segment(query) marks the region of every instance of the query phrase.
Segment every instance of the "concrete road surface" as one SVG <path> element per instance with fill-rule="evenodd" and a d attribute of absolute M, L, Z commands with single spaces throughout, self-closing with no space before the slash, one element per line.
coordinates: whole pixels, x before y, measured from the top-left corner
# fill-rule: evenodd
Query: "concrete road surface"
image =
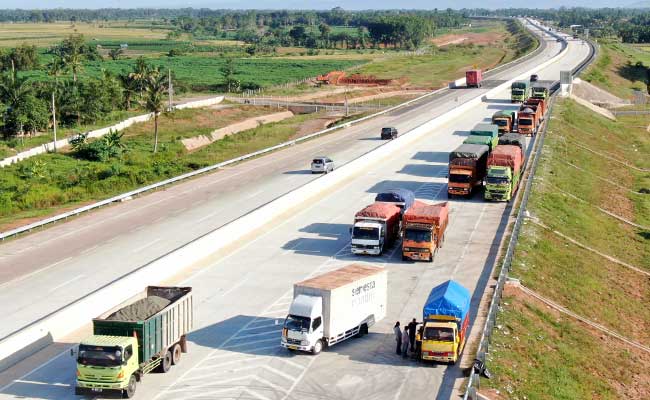
<path fill-rule="evenodd" d="M 458 146 L 476 123 L 487 121 L 495 110 L 517 108 L 508 102 L 509 93 L 503 90 L 498 97 L 486 100 L 463 117 L 429 133 L 411 146 L 397 152 L 310 203 L 298 205 L 291 216 L 274 222 L 229 253 L 194 268 L 191 275 L 171 283 L 193 286 L 195 295 L 196 330 L 190 336 L 190 352 L 167 374 L 147 374 L 138 388 L 138 398 L 164 400 L 207 399 L 223 398 L 284 400 L 289 399 L 416 399 L 449 398 L 456 379 L 460 376 L 459 368 L 433 364 L 423 365 L 394 355 L 393 322 L 421 318 L 421 307 L 431 288 L 451 277 L 473 292 L 471 315 L 475 315 L 510 209 L 506 203 L 485 203 L 479 195 L 470 200 L 453 200 L 446 242 L 433 264 L 402 262 L 398 245 L 380 257 L 358 257 L 350 254 L 348 227 L 355 212 L 373 201 L 376 192 L 397 187 L 412 189 L 418 198 L 431 201 L 446 201 L 447 153 Z M 256 200 L 265 201 L 311 178 L 303 173 L 285 173 L 305 170 L 313 153 L 327 153 L 340 161 L 365 151 L 385 119 L 369 129 L 362 128 L 311 142 L 304 147 L 242 165 L 238 188 L 221 192 L 230 170 L 149 197 L 139 204 L 125 221 L 117 215 L 105 226 L 116 229 L 147 210 L 162 219 L 74 258 L 50 269 L 70 280 L 84 274 L 52 297 L 60 302 L 130 269 L 125 265 L 127 260 L 166 251 L 187 238 L 218 226 L 226 215 L 235 216 Z M 280 348 L 280 327 L 290 304 L 292 283 L 353 262 L 365 262 L 386 267 L 389 273 L 388 317 L 372 327 L 368 336 L 339 344 L 316 356 L 287 352 Z M 47 364 L 0 389 L 0 399 L 74 399 L 75 361 L 65 354 L 50 359 Z M 25 309 L 32 318 L 41 310 L 42 304 L 33 305 L 21 290 L 31 277 L 5 287 L 23 304 L 15 307 L 7 303 L 8 293 L 3 293 L 7 313 L 1 318 L 8 323 Z M 539 72 L 541 79 L 559 79 L 559 71 L 571 69 L 588 55 L 588 48 L 572 41 L 569 52 L 560 61 Z M 433 103 L 389 118 L 400 130 L 455 105 L 447 97 L 448 104 Z M 62 285 L 48 271 L 32 277 L 48 277 L 41 285 Z M 542 59 L 559 50 L 553 40 Z M 205 200 L 194 206 L 188 198 Z M 474 91 L 454 91 L 461 97 Z M 260 179 L 256 175 L 266 174 L 270 170 L 276 171 Z M 174 206 L 184 210 L 169 213 Z M 102 211 L 111 216 L 114 208 Z"/>

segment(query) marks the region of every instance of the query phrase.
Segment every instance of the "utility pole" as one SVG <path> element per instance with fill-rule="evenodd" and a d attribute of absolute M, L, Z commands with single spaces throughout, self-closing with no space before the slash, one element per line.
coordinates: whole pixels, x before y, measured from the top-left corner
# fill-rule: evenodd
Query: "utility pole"
<path fill-rule="evenodd" d="M 168 84 L 169 104 L 169 108 L 168 106 L 170 113 L 172 110 L 172 105 L 173 89 L 171 77 L 171 72 L 169 68 L 168 69 Z"/>
<path fill-rule="evenodd" d="M 53 126 L 53 149 L 56 154 L 57 151 L 57 143 L 56 145 L 57 139 L 57 128 L 56 115 L 55 98 L 55 94 L 53 90 L 52 93 L 52 97 L 51 95 L 52 102 L 52 106 Z"/>
<path fill-rule="evenodd" d="M 345 89 L 344 95 L 345 100 L 344 101 L 345 113 L 345 117 L 348 117 L 349 115 L 348 101 L 347 94 L 348 90 L 348 86 L 346 84 Z"/>

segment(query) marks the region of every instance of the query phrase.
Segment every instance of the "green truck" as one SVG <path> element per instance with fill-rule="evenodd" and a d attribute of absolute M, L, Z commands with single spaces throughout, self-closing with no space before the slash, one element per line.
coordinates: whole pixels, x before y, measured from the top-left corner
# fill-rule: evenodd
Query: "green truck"
<path fill-rule="evenodd" d="M 517 145 L 503 145 L 499 144 L 489 156 L 487 162 L 487 172 L 484 196 L 486 200 L 501 201 L 510 201 L 518 188 L 523 168 L 524 158 L 524 154 L 521 147 Z"/>
<path fill-rule="evenodd" d="M 491 151 L 497 146 L 499 138 L 498 132 L 499 126 L 494 124 L 481 123 L 483 124 L 477 124 L 470 132 L 470 136 L 462 143 L 467 144 L 472 144 L 487 145 Z"/>
<path fill-rule="evenodd" d="M 167 287 L 149 286 L 140 295 L 138 300 L 114 312 L 110 312 L 93 320 L 93 335 L 82 341 L 78 346 L 75 394 L 80 395 L 91 394 L 115 393 L 124 398 L 134 397 L 137 382 L 142 380 L 143 375 L 154 370 L 164 373 L 168 372 L 172 365 L 178 364 L 182 353 L 187 351 L 186 336 L 192 328 L 193 320 L 192 293 L 190 287 Z"/>
<path fill-rule="evenodd" d="M 511 84 L 511 102 L 515 103 L 516 102 L 523 102 L 527 100 L 530 95 L 530 87 L 529 82 L 525 81 L 516 81 Z"/>
<path fill-rule="evenodd" d="M 541 99 L 545 100 L 548 99 L 550 91 L 549 86 L 548 84 L 542 83 L 537 83 L 532 87 L 531 92 L 531 97 L 537 99 Z"/>

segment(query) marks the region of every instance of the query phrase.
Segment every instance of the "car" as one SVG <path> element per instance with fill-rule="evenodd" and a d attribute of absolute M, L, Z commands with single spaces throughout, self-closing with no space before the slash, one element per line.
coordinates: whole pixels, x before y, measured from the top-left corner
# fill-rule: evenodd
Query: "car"
<path fill-rule="evenodd" d="M 322 173 L 326 174 L 334 170 L 334 162 L 329 158 L 324 156 L 315 157 L 312 161 L 311 166 L 311 173 Z"/>
<path fill-rule="evenodd" d="M 556 42 L 561 42 L 562 41 L 559 37 L 558 39 L 557 37 Z"/>
<path fill-rule="evenodd" d="M 398 136 L 398 132 L 396 128 L 392 127 L 383 127 L 381 131 L 381 139 L 385 140 L 388 139 L 393 139 L 397 137 Z"/>
<path fill-rule="evenodd" d="M 537 74 L 532 74 L 530 77 L 530 82 L 534 82 L 538 81 L 539 78 Z"/>

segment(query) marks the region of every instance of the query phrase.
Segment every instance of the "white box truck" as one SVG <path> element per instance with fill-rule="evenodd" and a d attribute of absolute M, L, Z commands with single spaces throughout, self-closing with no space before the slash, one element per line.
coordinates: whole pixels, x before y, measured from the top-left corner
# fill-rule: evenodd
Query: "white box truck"
<path fill-rule="evenodd" d="M 282 331 L 281 346 L 290 350 L 308 351 L 317 354 L 325 347 L 330 346 L 354 336 L 360 337 L 368 332 L 368 328 L 385 317 L 387 300 L 387 273 L 385 269 L 369 265 L 353 264 L 295 284 L 293 300 Z"/>

